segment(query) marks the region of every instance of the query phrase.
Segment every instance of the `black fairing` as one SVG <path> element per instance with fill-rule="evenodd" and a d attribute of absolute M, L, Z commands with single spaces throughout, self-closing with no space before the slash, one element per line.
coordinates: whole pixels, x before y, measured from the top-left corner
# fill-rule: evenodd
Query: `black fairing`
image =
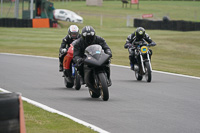
<path fill-rule="evenodd" d="M 103 51 L 101 46 L 99 45 L 92 45 L 90 46 L 85 49 L 85 53 L 86 57 L 85 62 L 84 60 L 85 65 L 97 67 L 101 66 L 107 62 L 110 58 L 111 57 L 103 52 L 105 51 Z"/>
<path fill-rule="evenodd" d="M 98 73 L 106 73 L 105 68 L 108 63 L 108 61 L 110 58 L 110 56 L 104 53 L 104 52 L 101 46 L 99 45 L 90 45 L 92 46 L 88 46 L 85 50 L 86 59 L 84 61 L 84 78 L 85 82 L 89 88 L 93 90 L 96 94 L 100 94 L 100 90 L 98 89 L 98 85 L 96 87 L 95 82 L 96 81 L 98 83 Z"/>

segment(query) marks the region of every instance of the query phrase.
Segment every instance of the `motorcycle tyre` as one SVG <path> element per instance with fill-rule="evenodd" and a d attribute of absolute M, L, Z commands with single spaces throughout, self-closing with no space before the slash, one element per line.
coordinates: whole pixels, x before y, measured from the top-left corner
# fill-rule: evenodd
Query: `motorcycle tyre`
<path fill-rule="evenodd" d="M 98 74 L 99 80 L 99 85 L 101 93 L 101 98 L 105 101 L 107 101 L 109 98 L 109 94 L 107 82 L 106 78 L 104 73 L 100 73 Z"/>
<path fill-rule="evenodd" d="M 74 83 L 74 87 L 76 90 L 80 90 L 81 86 L 81 83 L 80 78 L 81 80 L 80 74 L 79 76 L 76 69 L 75 71 Z"/>
<path fill-rule="evenodd" d="M 64 76 L 64 81 L 66 88 L 72 88 L 74 85 L 74 83 L 67 82 L 66 78 Z"/>
<path fill-rule="evenodd" d="M 151 82 L 152 76 L 150 68 L 150 66 L 149 62 L 145 62 L 145 68 L 146 72 L 145 73 L 145 77 L 147 82 Z"/>
<path fill-rule="evenodd" d="M 90 89 L 89 88 L 89 93 L 92 99 L 93 98 L 99 98 L 101 96 L 95 93 Z"/>
<path fill-rule="evenodd" d="M 135 76 L 138 81 L 141 81 L 143 77 L 143 75 L 140 75 L 138 71 L 135 71 Z"/>

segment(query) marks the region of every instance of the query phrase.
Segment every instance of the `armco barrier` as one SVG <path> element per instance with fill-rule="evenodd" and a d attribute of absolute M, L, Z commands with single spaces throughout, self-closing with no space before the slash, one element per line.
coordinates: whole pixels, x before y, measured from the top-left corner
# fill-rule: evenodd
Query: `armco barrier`
<path fill-rule="evenodd" d="M 160 30 L 167 30 L 184 31 L 199 31 L 200 29 L 200 23 L 198 22 L 185 21 L 181 20 L 175 21 L 156 21 L 144 19 L 134 19 L 134 27 L 144 27 L 145 29 Z"/>
<path fill-rule="evenodd" d="M 0 132 L 3 133 L 24 133 L 26 132 L 25 127 L 24 115 L 23 111 L 23 107 L 21 97 L 19 94 L 13 93 L 2 93 L 1 91 L 0 96 Z"/>

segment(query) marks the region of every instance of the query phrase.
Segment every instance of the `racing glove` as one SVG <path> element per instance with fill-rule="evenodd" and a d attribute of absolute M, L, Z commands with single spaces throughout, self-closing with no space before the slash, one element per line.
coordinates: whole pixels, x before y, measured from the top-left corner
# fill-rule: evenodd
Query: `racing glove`
<path fill-rule="evenodd" d="M 111 56 L 109 57 L 112 57 L 112 53 L 108 48 L 105 52 L 107 54 Z"/>
<path fill-rule="evenodd" d="M 79 58 L 78 60 L 77 58 L 76 66 L 79 67 L 81 66 L 84 61 L 84 59 L 83 58 Z"/>
<path fill-rule="evenodd" d="M 151 42 L 150 45 L 151 46 L 156 46 L 156 43 L 155 42 Z"/>
<path fill-rule="evenodd" d="M 66 53 L 67 51 L 66 47 L 65 49 L 64 47 L 61 51 L 62 54 Z"/>
<path fill-rule="evenodd" d="M 133 45 L 130 43 L 126 43 L 128 44 L 125 44 L 124 48 L 126 49 L 131 47 Z"/>

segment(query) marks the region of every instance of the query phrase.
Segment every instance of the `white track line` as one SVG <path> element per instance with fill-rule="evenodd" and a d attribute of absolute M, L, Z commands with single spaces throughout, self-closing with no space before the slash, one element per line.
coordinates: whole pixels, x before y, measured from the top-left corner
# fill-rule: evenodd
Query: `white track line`
<path fill-rule="evenodd" d="M 160 71 L 154 70 L 152 70 L 153 72 L 165 74 L 177 76 L 186 77 L 187 78 L 200 79 L 200 77 L 190 76 L 188 75 L 178 74 L 167 72 Z M 111 64 L 113 66 L 125 68 L 129 68 L 130 70 L 130 67 L 128 66 L 119 65 Z"/>
<path fill-rule="evenodd" d="M 66 117 L 74 121 L 87 127 L 92 129 L 92 130 L 96 131 L 100 133 L 109 133 L 109 132 L 102 129 L 98 127 L 86 122 L 76 118 L 70 115 L 66 114 L 62 112 L 49 107 L 45 105 L 29 99 L 24 97 L 22 97 L 22 100 L 27 102 L 38 107 L 43 109 L 49 112 L 58 114 L 62 116 Z M 12 93 L 8 91 L 7 90 L 0 88 L 0 91 L 8 93 Z"/>

